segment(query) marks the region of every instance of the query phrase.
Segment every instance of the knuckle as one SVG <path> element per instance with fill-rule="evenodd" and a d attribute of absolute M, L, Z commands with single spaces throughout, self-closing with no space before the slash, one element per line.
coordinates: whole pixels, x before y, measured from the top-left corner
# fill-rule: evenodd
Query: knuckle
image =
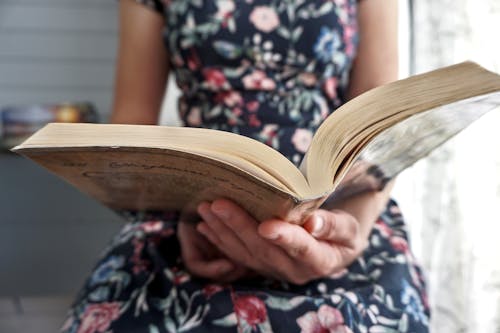
<path fill-rule="evenodd" d="M 348 235 L 346 235 L 350 238 L 351 238 L 355 237 L 358 233 L 359 230 L 359 226 L 357 222 L 353 220 L 349 220 L 351 221 L 348 224 L 347 231 Z"/>
<path fill-rule="evenodd" d="M 321 235 L 322 235 L 325 237 L 330 238 L 334 236 L 335 232 L 335 220 L 326 220 L 326 218 L 323 227 L 321 231 Z"/>
<path fill-rule="evenodd" d="M 284 247 L 292 247 L 294 242 L 293 238 L 287 233 L 283 233 L 278 239 L 279 244 Z"/>
<path fill-rule="evenodd" d="M 329 275 L 335 270 L 336 266 L 332 261 L 330 264 L 323 265 L 321 268 L 319 273 L 320 273 L 322 277 Z"/>
<path fill-rule="evenodd" d="M 295 258 L 299 257 L 306 256 L 310 253 L 310 246 L 307 245 L 307 244 L 303 244 L 301 245 L 297 245 L 290 248 L 288 252 L 289 252 L 290 256 L 294 257 Z"/>
<path fill-rule="evenodd" d="M 324 277 L 330 275 L 331 273 L 335 268 L 335 266 L 333 260 L 329 260 L 329 261 L 315 267 L 313 271 L 316 276 L 319 277 Z"/>

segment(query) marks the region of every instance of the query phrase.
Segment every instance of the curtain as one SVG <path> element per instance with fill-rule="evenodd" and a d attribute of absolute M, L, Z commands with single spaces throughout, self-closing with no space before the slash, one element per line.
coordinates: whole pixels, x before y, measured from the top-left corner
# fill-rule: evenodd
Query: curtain
<path fill-rule="evenodd" d="M 479 332 L 500 333 L 500 110 L 495 110 L 482 118 L 460 134 L 398 177 L 395 194 L 408 220 L 415 254 L 426 269 L 432 313 L 432 332 Z M 409 4 L 412 9 L 412 41 L 410 67 L 415 74 L 470 59 L 500 74 L 500 0 L 418 0 Z"/>

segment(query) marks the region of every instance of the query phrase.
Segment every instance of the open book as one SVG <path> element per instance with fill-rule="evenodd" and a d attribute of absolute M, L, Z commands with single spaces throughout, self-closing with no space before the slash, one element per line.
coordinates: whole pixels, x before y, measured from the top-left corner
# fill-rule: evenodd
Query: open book
<path fill-rule="evenodd" d="M 343 198 L 363 191 L 383 189 L 387 181 L 487 112 L 500 106 L 500 76 L 490 72 L 471 62 L 466 62 L 402 80 L 373 89 L 348 102 L 331 114 L 319 128 L 299 169 L 277 151 L 257 141 L 235 134 L 208 129 L 134 125 L 78 124 L 49 124 L 13 150 L 28 157 L 114 210 L 164 211 L 169 210 L 181 211 L 185 220 L 196 220 L 196 206 L 201 202 L 223 197 L 234 200 L 260 221 L 274 216 L 298 223 L 328 198 Z"/>

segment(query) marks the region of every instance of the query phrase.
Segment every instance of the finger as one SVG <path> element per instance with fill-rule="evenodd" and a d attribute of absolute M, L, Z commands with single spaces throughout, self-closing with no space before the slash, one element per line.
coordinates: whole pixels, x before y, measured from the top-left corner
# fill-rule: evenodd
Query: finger
<path fill-rule="evenodd" d="M 330 211 L 326 210 L 317 210 L 303 225 L 304 229 L 317 239 L 342 244 L 351 247 L 353 246 L 357 238 L 359 230 L 359 223 L 353 216 L 343 211 L 339 210 Z"/>
<path fill-rule="evenodd" d="M 245 245 L 249 253 L 253 253 L 257 249 L 261 249 L 261 246 L 269 246 L 269 243 L 260 236 L 257 230 L 258 226 L 258 222 L 243 209 L 237 205 L 230 201 L 221 199 L 213 202 L 211 206 L 213 213 L 218 216 L 219 220 L 223 223 L 240 239 L 241 243 Z"/>
<path fill-rule="evenodd" d="M 204 242 L 202 236 L 196 237 L 196 231 L 194 229 L 187 232 L 178 233 L 180 234 L 179 240 L 181 244 L 181 256 L 186 267 L 191 273 L 205 278 L 216 279 L 229 273 L 234 270 L 234 266 L 228 259 L 218 259 L 210 260 L 206 259 L 205 253 L 203 251 L 204 246 L 199 245 Z M 181 226 L 180 224 L 179 228 L 192 228 L 189 226 Z"/>
<path fill-rule="evenodd" d="M 246 255 L 242 263 L 246 266 L 264 275 L 282 278 L 290 276 L 289 274 L 299 270 L 288 254 L 280 247 L 259 235 L 258 230 L 258 222 L 244 210 L 235 204 L 227 200 L 217 200 L 212 203 L 212 212 L 219 216 L 219 220 L 226 225 L 226 227 L 232 230 L 233 234 L 238 237 L 240 242 L 246 248 Z M 232 258 L 230 254 L 226 254 Z"/>
<path fill-rule="evenodd" d="M 205 222 L 199 225 L 200 232 L 204 233 L 217 248 L 227 256 L 237 262 L 246 265 L 251 260 L 251 256 L 248 250 L 233 231 L 212 212 L 210 204 L 200 204 L 198 208 L 198 212 Z M 204 229 L 206 225 L 207 229 Z"/>
<path fill-rule="evenodd" d="M 336 246 L 326 242 L 315 239 L 314 237 L 301 226 L 277 220 L 270 220 L 262 223 L 259 227 L 259 232 L 264 235 L 272 234 L 277 235 L 272 241 L 284 249 L 295 261 L 295 267 L 300 269 L 300 272 L 295 271 L 294 276 L 306 276 L 310 279 L 326 276 L 330 274 L 343 265 L 343 260 L 339 250 L 345 248 L 341 246 Z"/>
<path fill-rule="evenodd" d="M 237 234 L 254 234 L 257 229 L 258 222 L 252 217 L 243 209 L 231 201 L 221 199 L 213 202 L 211 206 L 212 212 L 223 222 Z"/>
<path fill-rule="evenodd" d="M 253 248 L 263 241 L 261 240 L 257 233 L 257 222 L 240 207 L 230 201 L 221 199 L 213 202 L 211 206 L 211 211 L 224 226 L 226 229 L 231 231 L 231 234 L 238 238 L 240 244 L 242 244 L 248 253 L 251 254 Z"/>
<path fill-rule="evenodd" d="M 309 255 L 317 245 L 317 240 L 313 237 L 305 230 L 301 226 L 278 220 L 270 220 L 264 222 L 258 227 L 258 231 L 261 236 L 268 239 L 286 251 L 292 258 L 301 258 Z"/>
<path fill-rule="evenodd" d="M 207 224 L 206 222 L 201 222 L 197 224 L 196 230 L 215 246 L 221 243 L 221 241 L 218 237 Z"/>

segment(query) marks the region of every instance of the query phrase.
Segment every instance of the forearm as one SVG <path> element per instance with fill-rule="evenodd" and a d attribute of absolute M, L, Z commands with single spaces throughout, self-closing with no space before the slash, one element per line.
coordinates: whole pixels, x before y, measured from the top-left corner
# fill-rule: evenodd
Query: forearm
<path fill-rule="evenodd" d="M 349 100 L 366 91 L 383 84 L 396 80 L 398 75 L 397 13 L 398 15 L 397 0 L 372 0 L 368 1 L 361 1 L 359 5 L 358 16 L 360 41 L 357 56 L 352 67 L 348 96 Z M 366 192 L 335 203 L 333 207 L 347 212 L 357 219 L 362 233 L 367 238 L 375 222 L 387 204 L 394 181 L 390 181 L 383 191 Z"/>
<path fill-rule="evenodd" d="M 162 40 L 162 30 L 165 24 L 162 16 L 131 0 L 120 1 L 120 35 L 116 69 L 114 98 L 111 122 L 116 123 L 149 124 L 157 124 L 168 76 L 168 57 Z"/>

